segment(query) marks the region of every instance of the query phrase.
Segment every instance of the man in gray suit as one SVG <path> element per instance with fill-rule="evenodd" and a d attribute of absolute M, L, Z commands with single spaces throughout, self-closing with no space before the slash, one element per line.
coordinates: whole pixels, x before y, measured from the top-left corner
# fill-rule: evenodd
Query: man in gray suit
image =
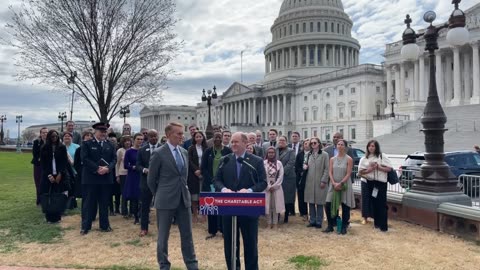
<path fill-rule="evenodd" d="M 183 136 L 184 127 L 181 123 L 168 123 L 165 129 L 165 133 L 167 137 L 167 143 L 153 151 L 150 161 L 147 182 L 149 188 L 155 196 L 155 200 L 154 205 L 157 210 L 158 240 L 157 241 L 157 259 L 161 270 L 169 270 L 171 265 L 168 259 L 168 241 L 172 218 L 175 217 L 179 228 L 181 240 L 181 248 L 184 262 L 188 270 L 198 270 L 198 262 L 195 254 L 192 233 L 191 198 L 187 185 L 187 178 L 188 166 L 187 151 L 179 146 Z"/>
<path fill-rule="evenodd" d="M 263 159 L 264 156 L 263 147 L 260 146 L 260 147 L 256 145 L 256 133 L 252 132 L 247 134 L 248 142 L 248 144 L 251 144 L 255 150 L 255 155 Z"/>
<path fill-rule="evenodd" d="M 339 132 L 336 132 L 333 136 L 333 144 L 325 148 L 324 151 L 329 154 L 329 158 L 335 157 L 338 153 L 337 148 L 336 150 L 336 145 L 339 140 L 343 140 L 343 134 Z M 347 155 L 348 155 L 353 158 L 353 156 L 352 149 L 347 147 L 346 150 Z"/>
<path fill-rule="evenodd" d="M 277 140 L 278 132 L 277 130 L 272 128 L 268 132 L 268 137 L 269 141 L 268 142 L 264 142 L 262 148 L 263 146 L 263 151 L 266 156 L 267 150 L 270 146 L 277 148 Z"/>

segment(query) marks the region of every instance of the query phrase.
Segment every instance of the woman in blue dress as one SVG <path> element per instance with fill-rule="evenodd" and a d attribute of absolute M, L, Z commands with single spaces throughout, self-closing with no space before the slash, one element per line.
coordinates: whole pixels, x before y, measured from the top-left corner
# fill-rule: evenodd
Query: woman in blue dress
<path fill-rule="evenodd" d="M 136 133 L 134 136 L 133 146 L 125 152 L 124 163 L 124 167 L 127 171 L 127 177 L 124 189 L 122 195 L 126 201 L 130 201 L 130 213 L 134 215 L 135 219 L 134 224 L 139 224 L 139 211 L 140 185 L 140 176 L 139 172 L 135 169 L 138 151 L 142 144 L 144 140 L 144 136 L 140 133 Z"/>

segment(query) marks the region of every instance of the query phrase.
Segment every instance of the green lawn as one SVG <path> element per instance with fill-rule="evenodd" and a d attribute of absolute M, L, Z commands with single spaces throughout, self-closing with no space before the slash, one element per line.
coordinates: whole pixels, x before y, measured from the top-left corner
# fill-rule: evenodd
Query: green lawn
<path fill-rule="evenodd" d="M 36 198 L 33 177 L 33 169 L 30 163 L 31 159 L 31 153 L 21 153 L 23 154 L 4 152 L 0 152 L 0 253 L 10 252 L 16 250 L 18 242 L 31 242 L 50 243 L 59 240 L 62 233 L 62 231 L 59 225 L 52 225 L 45 222 L 41 209 L 35 206 L 35 202 Z"/>

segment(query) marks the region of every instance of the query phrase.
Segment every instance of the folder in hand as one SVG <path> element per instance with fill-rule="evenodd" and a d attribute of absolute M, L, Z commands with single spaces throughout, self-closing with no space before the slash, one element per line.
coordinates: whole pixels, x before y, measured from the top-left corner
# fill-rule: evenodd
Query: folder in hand
<path fill-rule="evenodd" d="M 99 161 L 99 166 L 109 166 L 109 164 L 105 159 L 101 158 Z"/>

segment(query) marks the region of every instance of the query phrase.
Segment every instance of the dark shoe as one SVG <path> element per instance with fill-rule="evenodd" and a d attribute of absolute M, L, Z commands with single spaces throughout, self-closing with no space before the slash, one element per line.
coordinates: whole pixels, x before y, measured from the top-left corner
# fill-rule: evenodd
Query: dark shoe
<path fill-rule="evenodd" d="M 317 224 L 316 223 L 315 228 L 320 229 L 322 228 L 322 225 L 321 224 Z"/>
<path fill-rule="evenodd" d="M 134 221 L 134 225 L 140 224 L 139 223 L 139 219 L 137 217 Z"/>
<path fill-rule="evenodd" d="M 89 230 L 81 230 L 80 233 L 80 235 L 84 235 L 88 234 Z"/>
<path fill-rule="evenodd" d="M 311 227 L 317 227 L 315 226 L 317 225 L 310 223 L 306 226 L 310 228 Z"/>
<path fill-rule="evenodd" d="M 148 232 L 147 230 L 141 230 L 140 234 L 138 235 L 141 237 L 145 236 L 149 233 Z"/>
<path fill-rule="evenodd" d="M 348 234 L 347 233 L 347 230 L 344 226 L 341 230 L 341 234 L 344 235 Z"/>
<path fill-rule="evenodd" d="M 104 232 L 111 232 L 114 230 L 110 227 L 109 227 L 105 229 L 102 229 L 99 231 Z"/>
<path fill-rule="evenodd" d="M 333 227 L 329 226 L 327 226 L 327 228 L 322 232 L 326 233 L 330 233 L 334 231 Z"/>
<path fill-rule="evenodd" d="M 111 211 L 110 211 L 109 215 L 112 216 L 116 216 L 115 212 Z"/>

